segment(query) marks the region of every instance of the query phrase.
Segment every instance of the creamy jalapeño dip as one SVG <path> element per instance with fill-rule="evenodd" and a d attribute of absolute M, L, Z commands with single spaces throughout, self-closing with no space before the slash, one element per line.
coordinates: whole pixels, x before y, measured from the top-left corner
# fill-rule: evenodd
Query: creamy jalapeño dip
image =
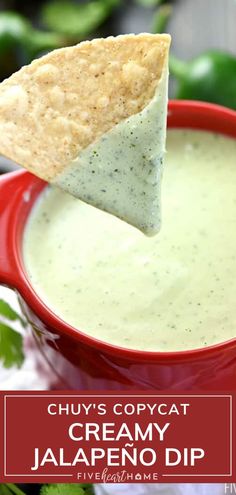
<path fill-rule="evenodd" d="M 26 226 L 23 243 L 24 263 L 33 287 L 44 302 L 59 316 L 68 323 L 94 337 L 120 346 L 143 350 L 169 351 L 198 348 L 233 338 L 236 334 L 235 300 L 236 286 L 236 143 L 233 139 L 207 132 L 184 130 L 169 130 L 168 134 L 162 197 L 162 209 L 163 225 L 160 233 L 152 238 L 148 238 L 134 228 L 109 214 L 90 206 L 55 188 L 46 188 L 37 201 Z"/>
<path fill-rule="evenodd" d="M 167 88 L 168 73 L 166 68 L 154 96 L 148 105 L 140 112 L 119 123 L 94 143 L 80 153 L 79 158 L 74 160 L 70 166 L 53 181 L 54 184 L 78 198 L 90 204 L 115 215 L 129 223 L 150 236 L 154 235 L 159 231 L 161 222 L 161 185 L 166 136 Z"/>

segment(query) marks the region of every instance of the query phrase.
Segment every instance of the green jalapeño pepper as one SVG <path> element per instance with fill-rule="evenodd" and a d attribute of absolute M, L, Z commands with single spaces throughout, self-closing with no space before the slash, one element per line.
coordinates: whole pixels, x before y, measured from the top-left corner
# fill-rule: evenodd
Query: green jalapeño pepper
<path fill-rule="evenodd" d="M 22 46 L 33 58 L 38 52 L 48 49 L 53 49 L 63 45 L 65 40 L 59 34 L 52 32 L 48 32 L 35 29 L 27 19 L 16 12 L 8 11 L 0 12 L 0 55 L 6 52 L 11 48 L 13 48 Z"/>
<path fill-rule="evenodd" d="M 232 55 L 228 53 L 217 51 L 209 51 L 202 54 L 188 62 L 181 61 L 172 56 L 170 58 L 170 68 L 171 74 L 175 76 L 178 81 L 177 91 L 175 97 L 182 99 L 192 99 L 212 102 L 226 106 L 236 110 L 236 58 Z"/>
<path fill-rule="evenodd" d="M 4 11 L 0 13 L 0 53 L 3 53 L 13 46 L 22 42 L 27 34 L 30 28 L 30 23 L 22 16 L 14 12 L 8 11 Z"/>

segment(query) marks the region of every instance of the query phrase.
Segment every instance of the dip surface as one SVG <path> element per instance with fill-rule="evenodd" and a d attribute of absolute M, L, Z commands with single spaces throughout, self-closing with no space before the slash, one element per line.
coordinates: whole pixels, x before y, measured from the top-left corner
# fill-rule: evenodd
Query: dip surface
<path fill-rule="evenodd" d="M 134 228 L 114 217 L 82 202 L 54 188 L 46 188 L 36 203 L 26 226 L 23 249 L 25 266 L 33 287 L 44 302 L 59 316 L 68 323 L 94 337 L 121 346 L 143 350 L 171 351 L 197 348 L 226 340 L 236 336 L 235 296 L 236 292 L 236 141 L 220 135 L 200 131 L 170 130 L 168 134 L 162 197 L 162 211 L 163 225 L 160 233 L 155 238 L 148 238 Z"/>

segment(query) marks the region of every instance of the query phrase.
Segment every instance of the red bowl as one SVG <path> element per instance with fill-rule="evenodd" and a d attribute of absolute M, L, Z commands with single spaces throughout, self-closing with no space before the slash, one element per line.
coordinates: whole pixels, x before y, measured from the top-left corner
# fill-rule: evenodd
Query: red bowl
<path fill-rule="evenodd" d="M 51 368 L 51 373 L 57 376 L 54 386 L 82 389 L 149 389 L 162 390 L 167 389 L 204 390 L 236 390 L 236 338 L 219 344 L 199 349 L 176 352 L 155 352 L 131 350 L 100 341 L 67 324 L 53 313 L 41 300 L 30 284 L 22 259 L 22 235 L 27 218 L 37 197 L 45 185 L 43 181 L 24 171 L 4 175 L 0 180 L 0 282 L 14 289 L 18 292 L 23 310 L 30 322 L 33 334 L 38 347 Z M 202 129 L 222 133 L 236 138 L 236 112 L 216 105 L 190 101 L 173 101 L 169 103 L 168 123 L 169 127 Z"/>

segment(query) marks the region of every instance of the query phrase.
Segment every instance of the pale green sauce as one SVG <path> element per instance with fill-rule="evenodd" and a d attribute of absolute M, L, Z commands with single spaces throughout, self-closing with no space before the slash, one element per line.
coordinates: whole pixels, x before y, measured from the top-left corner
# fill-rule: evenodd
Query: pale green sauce
<path fill-rule="evenodd" d="M 176 350 L 196 348 L 227 340 L 236 336 L 235 302 L 236 298 L 236 142 L 232 139 L 205 132 L 173 130 L 168 132 L 167 149 L 162 197 L 163 223 L 160 234 L 152 238 L 148 238 L 131 226 L 54 188 L 47 188 L 34 207 L 26 228 L 24 239 L 24 256 L 26 268 L 33 286 L 44 302 L 60 317 L 75 327 L 99 339 L 121 346 L 144 350 Z"/>
<path fill-rule="evenodd" d="M 161 216 L 160 210 L 161 196 L 161 184 L 166 135 L 167 94 L 168 84 L 168 74 L 165 70 L 152 101 L 139 113 L 134 115 L 115 126 L 98 140 L 80 153 L 80 156 L 55 179 L 54 183 L 74 196 L 83 200 L 124 220 L 150 236 L 154 235 L 160 230 Z"/>

